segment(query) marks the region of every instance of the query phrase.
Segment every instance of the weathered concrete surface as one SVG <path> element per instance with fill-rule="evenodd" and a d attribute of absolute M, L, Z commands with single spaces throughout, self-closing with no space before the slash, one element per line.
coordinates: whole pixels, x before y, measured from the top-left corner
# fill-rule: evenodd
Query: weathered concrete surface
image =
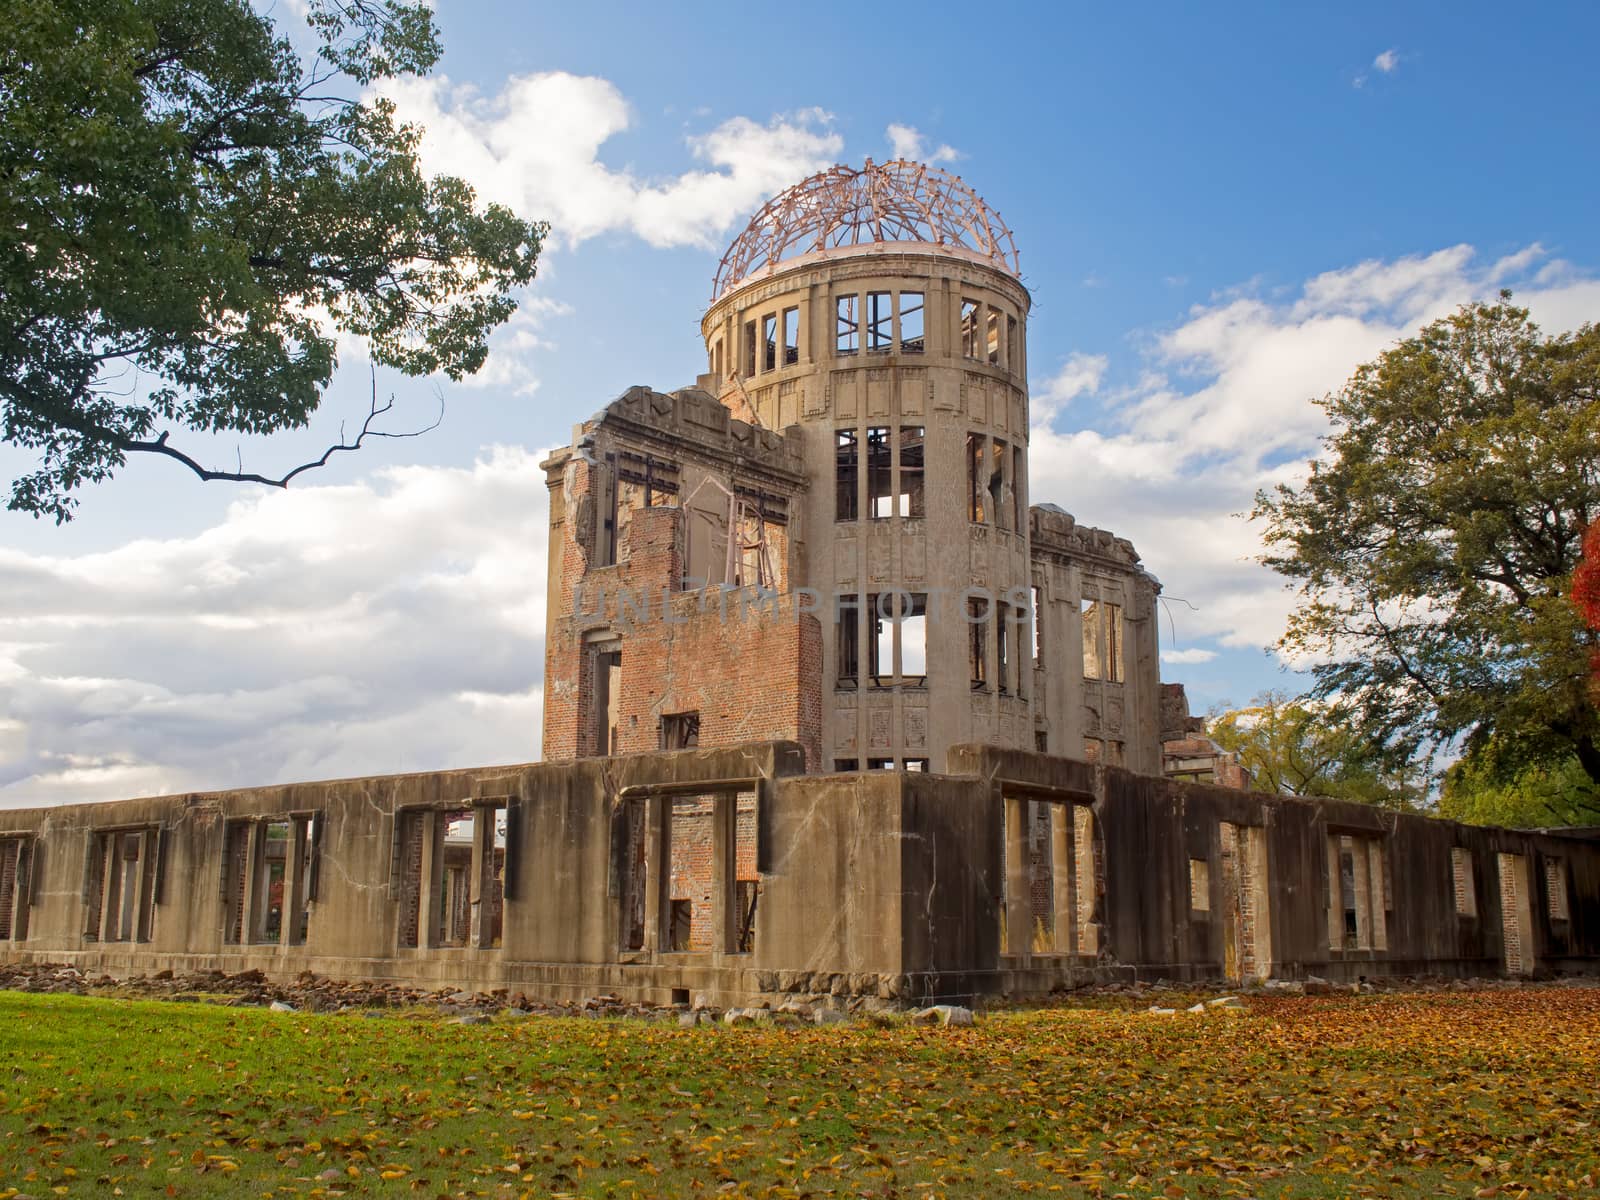
<path fill-rule="evenodd" d="M 980 745 L 951 748 L 952 775 L 888 771 L 806 776 L 804 750 L 790 742 L 283 786 L 0 813 L 0 848 L 17 862 L 0 897 L 10 921 L 0 954 L 8 962 L 65 962 L 88 974 L 258 970 L 282 982 L 309 970 L 322 977 L 525 994 L 539 1001 L 571 1001 L 606 993 L 631 1003 L 841 1003 L 853 998 L 921 1004 L 1136 979 L 1226 979 L 1595 973 L 1600 966 L 1600 839 L 1588 834 L 1482 829 L 1337 802 L 1317 803 L 1162 780 L 1102 765 Z M 288 830 L 254 841 L 253 880 L 238 877 L 237 831 Z M 401 834 L 432 817 L 435 841 L 409 850 Z M 116 880 L 94 865 L 106 845 L 115 844 Z M 475 810 L 472 837 L 442 816 Z M 291 917 L 298 892 L 306 924 L 270 916 Z M 484 874 L 471 890 L 468 861 Z"/>

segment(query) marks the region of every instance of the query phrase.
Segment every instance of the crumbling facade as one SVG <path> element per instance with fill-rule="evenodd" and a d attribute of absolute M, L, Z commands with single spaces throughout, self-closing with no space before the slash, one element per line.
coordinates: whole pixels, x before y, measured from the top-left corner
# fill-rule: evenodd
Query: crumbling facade
<path fill-rule="evenodd" d="M 1071 755 L 1153 773 L 1160 769 L 1155 582 L 1128 541 L 1078 524 L 1057 506 L 1029 504 L 1026 327 L 1030 303 L 1005 226 L 962 181 L 919 164 L 870 165 L 860 173 L 837 167 L 773 199 L 729 249 L 701 326 L 709 367 L 696 386 L 665 395 L 637 387 L 578 429 L 573 445 L 547 460 L 552 513 L 544 757 L 674 748 L 691 722 L 699 746 L 722 746 L 759 736 L 798 740 L 816 772 L 890 768 L 943 772 L 950 745 L 973 742 Z M 763 686 L 748 686 L 757 661 Z"/>
<path fill-rule="evenodd" d="M 857 173 L 838 167 L 775 198 L 727 253 L 703 327 L 710 367 L 693 388 L 628 390 L 543 464 L 552 497 L 543 763 L 278 786 L 0 813 L 0 956 L 112 973 L 253 969 L 578 999 L 604 992 L 643 1002 L 729 1005 L 803 997 L 841 1004 L 1025 996 L 1106 980 L 1507 974 L 1594 971 L 1600 963 L 1600 838 L 1596 832 L 1480 829 L 1336 801 L 1306 801 L 1163 777 L 1191 719 L 1158 681 L 1154 581 L 1129 543 L 1028 497 L 1027 293 L 1005 227 L 969 189 L 939 172 L 902 162 Z"/>

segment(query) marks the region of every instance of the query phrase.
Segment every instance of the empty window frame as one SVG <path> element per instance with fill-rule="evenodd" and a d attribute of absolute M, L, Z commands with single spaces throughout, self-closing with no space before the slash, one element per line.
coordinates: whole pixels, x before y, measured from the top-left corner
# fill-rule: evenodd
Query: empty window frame
<path fill-rule="evenodd" d="M 881 770 L 892 770 L 896 769 L 896 760 L 890 756 L 886 758 L 869 758 L 867 761 L 867 769 L 872 771 Z"/>
<path fill-rule="evenodd" d="M 1011 450 L 1010 492 L 1011 508 L 1011 528 L 1021 531 L 1026 527 L 1027 515 L 1022 484 L 1026 473 L 1026 465 L 1024 449 L 1019 445 L 1012 445 Z"/>
<path fill-rule="evenodd" d="M 770 372 L 776 369 L 778 358 L 778 318 L 776 314 L 769 314 L 762 318 L 762 372 Z"/>
<path fill-rule="evenodd" d="M 668 894 L 659 944 L 662 950 L 683 953 L 747 953 L 754 949 L 759 891 L 757 864 L 757 795 L 753 792 L 664 797 L 662 803 Z"/>
<path fill-rule="evenodd" d="M 1019 324 L 1015 316 L 1007 315 L 1007 362 L 1015 374 L 1020 363 Z"/>
<path fill-rule="evenodd" d="M 401 906 L 397 941 L 401 947 L 496 949 L 502 945 L 507 872 L 510 850 L 511 805 L 505 800 L 492 800 L 450 809 L 410 809 L 399 812 L 395 869 L 398 875 L 396 890 Z"/>
<path fill-rule="evenodd" d="M 1477 906 L 1473 861 L 1470 851 L 1462 847 L 1456 847 L 1451 849 L 1451 864 L 1455 911 L 1458 915 L 1476 918 Z"/>
<path fill-rule="evenodd" d="M 100 942 L 146 942 L 151 941 L 158 833 L 155 827 L 92 833 L 85 892 L 86 916 L 85 939 Z"/>
<path fill-rule="evenodd" d="M 986 597 L 968 597 L 966 619 L 969 629 L 969 661 L 971 690 L 984 691 L 988 689 L 988 626 L 992 616 L 992 604 Z"/>
<path fill-rule="evenodd" d="M 858 759 L 854 758 L 835 758 L 833 770 L 837 773 L 852 773 L 857 772 L 860 768 Z"/>
<path fill-rule="evenodd" d="M 856 355 L 860 346 L 860 331 L 859 298 L 855 295 L 839 296 L 836 301 L 836 355 L 842 356 Z"/>
<path fill-rule="evenodd" d="M 927 758 L 907 758 L 903 760 L 904 768 L 907 772 L 926 773 L 930 770 L 930 760 Z"/>
<path fill-rule="evenodd" d="M 1004 796 L 1001 865 L 1001 954 L 1092 955 L 1096 952 L 1092 924 L 1096 875 L 1092 823 L 1086 806 L 1010 795 Z"/>
<path fill-rule="evenodd" d="M 925 352 L 925 294 L 918 292 L 900 292 L 899 297 L 900 351 L 905 354 L 920 354 Z"/>
<path fill-rule="evenodd" d="M 712 372 L 719 377 L 723 374 L 723 340 L 719 338 L 713 342 L 711 358 Z"/>
<path fill-rule="evenodd" d="M 900 596 L 901 610 L 897 624 L 899 647 L 899 677 L 902 684 L 912 686 L 925 685 L 927 674 L 927 595 L 914 593 Z"/>
<path fill-rule="evenodd" d="M 1548 916 L 1551 921 L 1567 921 L 1570 917 L 1568 898 L 1566 863 L 1561 859 L 1546 857 L 1544 861 L 1545 888 Z"/>
<path fill-rule="evenodd" d="M 841 429 L 836 431 L 836 521 L 853 521 L 858 518 L 859 504 L 859 452 L 857 431 L 853 429 Z"/>
<path fill-rule="evenodd" d="M 991 306 L 987 311 L 985 330 L 985 358 L 988 363 L 998 365 L 1001 361 L 1001 313 Z"/>
<path fill-rule="evenodd" d="M 25 837 L 0 837 L 0 941 L 24 941 L 27 937 L 31 896 L 32 854 L 33 848 L 32 839 Z"/>
<path fill-rule="evenodd" d="M 890 441 L 891 427 L 869 427 L 866 432 L 867 440 L 867 470 L 868 512 L 871 519 L 883 519 L 894 515 L 895 501 L 893 490 L 892 469 L 893 461 Z"/>
<path fill-rule="evenodd" d="M 651 869 L 647 838 L 651 800 L 645 797 L 633 797 L 626 801 L 622 812 L 624 848 L 624 862 L 621 895 L 621 929 L 620 944 L 623 951 L 643 951 L 646 946 L 647 899 Z"/>
<path fill-rule="evenodd" d="M 1189 877 L 1190 907 L 1192 913 L 1209 913 L 1211 909 L 1210 892 L 1210 873 L 1208 860 L 1203 858 L 1190 858 L 1189 863 Z"/>
<path fill-rule="evenodd" d="M 784 310 L 782 317 L 783 339 L 783 365 L 795 365 L 799 360 L 799 331 L 800 319 L 798 306 Z"/>
<path fill-rule="evenodd" d="M 875 688 L 896 685 L 921 686 L 925 684 L 927 672 L 927 595 L 900 592 L 867 595 L 868 658 L 872 666 L 872 683 Z"/>
<path fill-rule="evenodd" d="M 869 353 L 886 353 L 893 348 L 893 294 L 887 291 L 866 293 L 867 347 Z"/>
<path fill-rule="evenodd" d="M 868 594 L 866 598 L 867 606 L 868 661 L 871 669 L 870 679 L 873 687 L 892 686 L 894 675 L 893 619 L 889 608 L 894 598 L 894 593 L 881 594 Z"/>
<path fill-rule="evenodd" d="M 1329 944 L 1331 950 L 1366 951 L 1387 950 L 1387 858 L 1381 838 L 1365 834 L 1334 834 L 1329 835 Z"/>
<path fill-rule="evenodd" d="M 753 320 L 745 323 L 743 327 L 743 378 L 752 378 L 756 374 L 757 352 L 756 324 Z"/>
<path fill-rule="evenodd" d="M 925 456 L 925 429 L 919 426 L 900 426 L 899 431 L 899 448 L 898 515 L 905 518 L 923 518 L 925 514 L 924 474 Z"/>
<path fill-rule="evenodd" d="M 1034 735 L 1035 749 L 1038 753 L 1049 753 L 1049 742 L 1048 731 L 1044 729 L 1035 729 Z"/>
<path fill-rule="evenodd" d="M 283 923 L 287 898 L 286 893 L 294 855 L 292 824 L 287 819 L 262 822 L 257 827 L 257 850 L 253 882 L 252 914 L 250 942 L 255 943 L 276 944 L 284 940 Z"/>
<path fill-rule="evenodd" d="M 979 433 L 967 433 L 966 450 L 969 520 L 976 524 L 985 524 L 987 511 L 987 491 L 985 473 L 987 454 L 987 437 Z"/>
<path fill-rule="evenodd" d="M 614 463 L 614 483 L 611 495 L 611 515 L 607 530 L 609 543 L 606 562 L 614 562 L 619 548 L 625 544 L 625 537 L 634 513 L 640 509 L 658 507 L 677 507 L 682 471 L 677 463 L 644 455 L 624 453 L 617 456 Z"/>
<path fill-rule="evenodd" d="M 1123 681 L 1123 626 L 1121 605 L 1085 597 L 1081 602 L 1082 637 L 1085 678 L 1117 682 Z"/>
<path fill-rule="evenodd" d="M 995 605 L 994 630 L 994 676 L 1002 696 L 1009 696 L 1011 692 L 1011 605 L 1002 603 Z"/>
<path fill-rule="evenodd" d="M 1033 665 L 1035 669 L 1044 669 L 1045 636 L 1043 626 L 1044 617 L 1042 595 L 1042 589 L 1037 585 L 1031 586 L 1030 601 L 1031 642 Z"/>
<path fill-rule="evenodd" d="M 1005 503 L 1006 495 L 1005 467 L 1007 459 L 1005 442 L 995 438 L 991 443 L 986 487 L 988 494 L 989 511 L 993 514 L 995 524 L 1001 529 L 1012 528 L 1009 521 L 1010 507 Z"/>
<path fill-rule="evenodd" d="M 586 649 L 589 660 L 590 697 L 585 716 L 588 726 L 580 740 L 580 755 L 608 756 L 620 752 L 622 678 L 622 652 L 620 640 L 613 638 L 604 642 L 589 645 Z"/>
<path fill-rule="evenodd" d="M 846 689 L 855 689 L 858 685 L 860 666 L 859 598 L 853 594 L 836 598 L 836 638 L 837 660 L 836 687 Z"/>
<path fill-rule="evenodd" d="M 664 714 L 661 719 L 660 746 L 662 750 L 678 750 L 699 747 L 700 715 L 698 711 Z"/>
<path fill-rule="evenodd" d="M 980 359 L 979 323 L 980 305 L 978 301 L 971 299 L 962 299 L 960 311 L 960 338 L 963 356 L 969 359 Z"/>

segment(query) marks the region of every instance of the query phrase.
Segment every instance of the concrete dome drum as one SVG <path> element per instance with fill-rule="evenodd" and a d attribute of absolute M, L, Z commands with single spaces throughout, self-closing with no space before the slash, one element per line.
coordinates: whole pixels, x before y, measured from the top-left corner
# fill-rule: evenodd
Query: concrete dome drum
<path fill-rule="evenodd" d="M 901 159 L 877 165 L 869 158 L 860 170 L 838 164 L 795 185 L 765 203 L 725 253 L 714 280 L 713 301 L 749 280 L 802 257 L 857 248 L 880 248 L 890 245 L 933 247 L 984 262 L 1017 278 L 1020 265 L 1012 233 L 999 216 L 962 178 L 926 164 Z"/>

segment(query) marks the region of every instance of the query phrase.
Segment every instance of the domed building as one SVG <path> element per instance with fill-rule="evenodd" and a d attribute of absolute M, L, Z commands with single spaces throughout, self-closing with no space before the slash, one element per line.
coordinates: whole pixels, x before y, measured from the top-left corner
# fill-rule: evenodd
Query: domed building
<path fill-rule="evenodd" d="M 860 170 L 836 165 L 769 200 L 723 255 L 701 325 L 709 367 L 693 386 L 666 393 L 636 387 L 580 428 L 572 446 L 546 461 L 552 491 L 544 753 L 546 760 L 777 738 L 799 741 L 813 773 L 886 768 L 945 771 L 949 747 L 967 742 L 1042 751 L 1159 773 L 1156 584 L 1129 543 L 1032 498 L 1028 480 L 1027 292 L 1013 237 L 999 215 L 959 177 L 921 163 L 868 161 Z"/>

